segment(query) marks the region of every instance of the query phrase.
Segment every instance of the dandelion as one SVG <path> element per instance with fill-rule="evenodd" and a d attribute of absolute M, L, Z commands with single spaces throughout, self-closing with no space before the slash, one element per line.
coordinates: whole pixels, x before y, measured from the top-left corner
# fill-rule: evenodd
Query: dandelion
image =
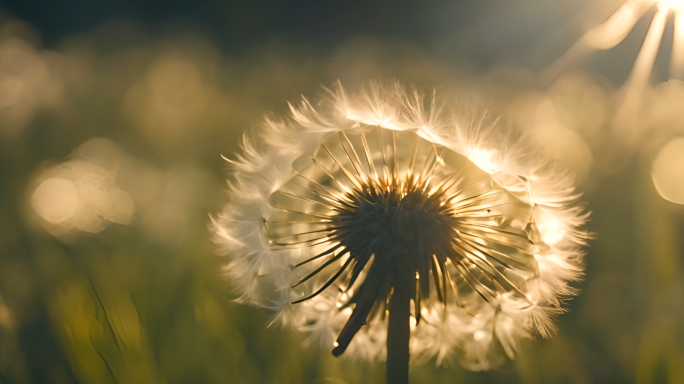
<path fill-rule="evenodd" d="M 429 100 L 396 84 L 388 88 L 375 84 L 351 97 L 339 84 L 316 106 L 305 99 L 298 105 L 291 105 L 291 119 L 281 121 L 267 120 L 258 140 L 243 139 L 243 153 L 231 162 L 230 202 L 212 223 L 216 241 L 229 259 L 224 272 L 241 296 L 237 300 L 271 310 L 274 322 L 306 332 L 310 340 L 332 349 L 334 356 L 345 354 L 367 359 L 387 359 L 387 383 L 408 383 L 409 356 L 417 363 L 435 357 L 439 365 L 457 356 L 465 367 L 475 370 L 490 369 L 514 357 L 520 339 L 535 332 L 548 337 L 553 330 L 553 316 L 561 312 L 561 299 L 576 292 L 568 284 L 581 275 L 581 248 L 587 236 L 580 229 L 587 217 L 576 203 L 571 179 L 549 164 L 519 150 L 516 141 L 501 134 L 499 121 L 489 113 L 475 114 L 449 111 L 434 96 Z"/>

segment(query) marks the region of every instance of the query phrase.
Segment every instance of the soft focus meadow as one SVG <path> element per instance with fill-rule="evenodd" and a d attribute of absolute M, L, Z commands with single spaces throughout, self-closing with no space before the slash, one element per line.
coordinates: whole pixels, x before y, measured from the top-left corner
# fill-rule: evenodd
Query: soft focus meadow
<path fill-rule="evenodd" d="M 224 261 L 215 254 L 207 224 L 225 202 L 225 157 L 234 158 L 240 136 L 269 114 L 281 114 L 303 94 L 313 98 L 338 79 L 350 89 L 371 80 L 399 80 L 430 93 L 434 89 L 501 114 L 506 123 L 525 133 L 537 148 L 573 171 L 592 216 L 588 229 L 594 233 L 586 258 L 586 273 L 579 296 L 569 301 L 554 338 L 529 340 L 516 360 L 493 372 L 468 373 L 455 361 L 436 369 L 434 360 L 410 370 L 414 383 L 684 383 L 684 145 L 684 83 L 669 73 L 674 20 L 667 21 L 659 54 L 636 103 L 624 112 L 628 77 L 655 10 L 651 9 L 615 48 L 589 54 L 550 78 L 539 76 L 592 27 L 604 21 L 624 2 L 615 0 L 557 3 L 538 0 L 495 0 L 477 2 L 447 1 L 293 5 L 291 10 L 265 3 L 246 9 L 226 3 L 224 13 L 201 12 L 184 15 L 176 3 L 177 14 L 150 16 L 150 9 L 97 14 L 97 18 L 78 23 L 49 7 L 33 23 L 19 15 L 29 8 L 11 2 L 0 14 L 0 383 L 294 383 L 379 383 L 384 379 L 384 364 L 333 357 L 328 349 L 304 344 L 304 336 L 270 325 L 268 316 L 257 309 L 237 304 L 221 271 Z"/>

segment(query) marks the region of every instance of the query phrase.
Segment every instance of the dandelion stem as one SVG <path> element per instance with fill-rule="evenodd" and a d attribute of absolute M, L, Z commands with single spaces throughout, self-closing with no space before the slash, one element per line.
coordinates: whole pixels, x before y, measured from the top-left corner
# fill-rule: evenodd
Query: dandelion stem
<path fill-rule="evenodd" d="M 410 329 L 410 304 L 411 290 L 409 284 L 400 283 L 394 286 L 394 291 L 391 296 L 389 314 L 387 344 L 386 384 L 408 384 L 409 345 Z"/>

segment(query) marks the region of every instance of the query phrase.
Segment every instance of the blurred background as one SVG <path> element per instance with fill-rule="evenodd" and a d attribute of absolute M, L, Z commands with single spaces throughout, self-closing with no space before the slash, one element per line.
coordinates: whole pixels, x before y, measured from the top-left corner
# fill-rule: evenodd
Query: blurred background
<path fill-rule="evenodd" d="M 268 325 L 268 317 L 258 309 L 238 305 L 219 271 L 223 261 L 214 254 L 207 227 L 208 217 L 225 203 L 225 157 L 233 158 L 241 132 L 259 125 L 265 114 L 284 114 L 289 101 L 304 95 L 313 98 L 339 78 L 351 90 L 369 80 L 399 80 L 425 90 L 452 94 L 497 111 L 541 150 L 576 172 L 579 189 L 593 214 L 589 229 L 597 234 L 586 254 L 586 279 L 577 285 L 583 293 L 567 303 L 568 312 L 560 317 L 560 332 L 551 340 L 528 341 L 517 360 L 494 372 L 468 373 L 455 362 L 436 369 L 434 361 L 411 369 L 413 383 L 684 383 L 684 253 L 684 83 L 668 73 L 675 22 L 668 19 L 648 83 L 623 123 L 619 123 L 630 73 L 656 9 L 649 9 L 616 47 L 586 55 L 550 79 L 539 76 L 588 31 L 608 18 L 625 1 L 465 0 L 293 1 L 141 0 L 0 0 L 0 383 L 177 383 L 354 384 L 383 382 L 385 364 L 333 358 L 329 350 L 303 345 L 303 335 Z"/>

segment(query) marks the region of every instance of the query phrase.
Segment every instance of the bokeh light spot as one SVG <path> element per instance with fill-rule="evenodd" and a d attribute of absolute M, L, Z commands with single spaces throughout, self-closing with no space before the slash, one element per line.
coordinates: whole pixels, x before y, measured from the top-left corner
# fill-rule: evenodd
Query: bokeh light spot
<path fill-rule="evenodd" d="M 59 224 L 70 218 L 75 212 L 78 206 L 79 198 L 75 185 L 72 181 L 60 178 L 48 178 L 39 185 L 34 192 L 32 198 L 32 204 L 38 214 L 45 220 L 54 224 Z"/>
<path fill-rule="evenodd" d="M 665 145 L 660 151 L 653 164 L 651 173 L 653 181 L 658 192 L 663 198 L 669 201 L 680 204 L 684 204 L 684 138 L 679 137 L 672 140 Z"/>

